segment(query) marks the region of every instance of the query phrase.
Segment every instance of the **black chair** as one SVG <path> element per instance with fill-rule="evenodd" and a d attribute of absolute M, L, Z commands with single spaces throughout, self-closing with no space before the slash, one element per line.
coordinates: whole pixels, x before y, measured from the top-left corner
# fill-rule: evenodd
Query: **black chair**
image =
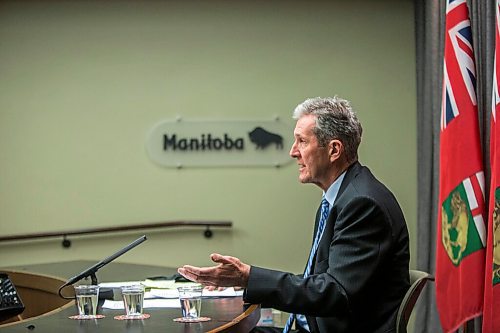
<path fill-rule="evenodd" d="M 397 318 L 397 322 L 396 333 L 407 333 L 407 324 L 415 304 L 419 296 L 427 281 L 434 281 L 434 277 L 426 272 L 415 270 L 409 270 L 410 280 L 410 287 L 406 293 L 400 306 L 398 310 Z"/>

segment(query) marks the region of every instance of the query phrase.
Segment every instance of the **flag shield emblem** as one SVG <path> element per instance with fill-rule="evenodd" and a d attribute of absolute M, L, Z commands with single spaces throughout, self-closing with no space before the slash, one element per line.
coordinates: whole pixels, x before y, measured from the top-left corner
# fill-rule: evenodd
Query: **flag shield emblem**
<path fill-rule="evenodd" d="M 445 250 L 453 264 L 457 267 L 462 259 L 466 256 L 474 252 L 483 248 L 482 242 L 474 220 L 479 216 L 474 216 L 471 207 L 471 200 L 475 202 L 475 198 L 470 198 L 471 194 L 468 194 L 462 182 L 450 194 L 442 204 L 442 242 Z"/>
<path fill-rule="evenodd" d="M 493 285 L 500 284 L 500 187 L 495 188 L 495 206 L 493 212 Z"/>

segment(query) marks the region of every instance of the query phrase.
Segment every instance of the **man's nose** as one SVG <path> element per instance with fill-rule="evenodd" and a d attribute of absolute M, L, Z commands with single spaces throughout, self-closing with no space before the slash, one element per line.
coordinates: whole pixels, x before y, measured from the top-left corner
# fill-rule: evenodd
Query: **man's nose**
<path fill-rule="evenodd" d="M 290 150 L 289 155 L 293 158 L 297 157 L 297 154 L 296 143 L 294 142 Z"/>

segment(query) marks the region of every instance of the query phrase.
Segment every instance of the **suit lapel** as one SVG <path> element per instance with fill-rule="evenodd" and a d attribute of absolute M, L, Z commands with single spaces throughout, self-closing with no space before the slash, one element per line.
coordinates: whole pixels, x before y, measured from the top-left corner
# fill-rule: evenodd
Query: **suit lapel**
<path fill-rule="evenodd" d="M 334 225 L 336 218 L 336 208 L 334 203 L 331 210 L 326 223 L 324 233 L 314 257 L 313 263 L 310 271 L 314 274 L 316 265 L 318 261 L 318 254 L 326 248 L 326 252 L 328 252 L 330 244 L 329 243 L 333 236 Z M 362 166 L 359 162 L 355 162 L 348 168 L 345 175 L 336 197 L 335 202 L 340 197 L 352 179 L 356 177 L 360 171 Z M 320 216 L 321 204 L 316 213 L 315 225 L 314 229 L 313 240 L 314 243 L 314 237 L 316 234 L 318 227 Z M 324 255 L 319 259 L 323 260 Z"/>

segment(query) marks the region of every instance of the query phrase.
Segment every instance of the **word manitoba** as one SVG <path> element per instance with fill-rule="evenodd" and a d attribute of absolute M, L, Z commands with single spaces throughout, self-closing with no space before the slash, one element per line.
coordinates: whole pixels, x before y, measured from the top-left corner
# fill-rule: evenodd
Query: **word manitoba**
<path fill-rule="evenodd" d="M 216 137 L 211 134 L 203 134 L 199 137 L 185 138 L 180 138 L 178 139 L 176 134 L 171 135 L 165 134 L 163 136 L 163 150 L 166 151 L 170 150 L 177 151 L 175 150 L 186 151 L 199 151 L 222 150 L 244 150 L 244 138 L 239 138 L 233 139 L 226 133 L 221 137 Z"/>

